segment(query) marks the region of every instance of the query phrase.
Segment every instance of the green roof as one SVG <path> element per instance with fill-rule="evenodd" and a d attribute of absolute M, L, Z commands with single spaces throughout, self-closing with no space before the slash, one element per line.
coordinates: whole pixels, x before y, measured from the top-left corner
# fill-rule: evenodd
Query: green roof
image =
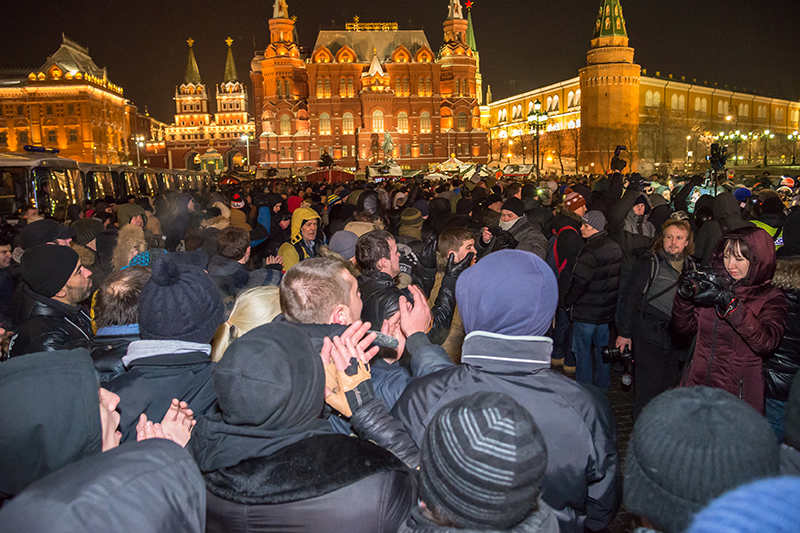
<path fill-rule="evenodd" d="M 477 52 L 477 48 L 473 29 L 473 25 L 471 15 L 471 11 L 468 7 L 468 14 L 467 18 L 468 24 L 467 33 L 466 37 L 468 46 L 473 50 L 471 51 Z"/>
<path fill-rule="evenodd" d="M 227 57 L 225 70 L 223 83 L 238 82 L 238 77 L 231 48 L 229 46 Z"/>
<path fill-rule="evenodd" d="M 627 37 L 627 33 L 621 5 L 619 0 L 603 0 L 599 12 L 598 17 L 596 21 L 593 38 L 617 36 Z"/>
<path fill-rule="evenodd" d="M 185 84 L 193 84 L 198 85 L 202 83 L 200 77 L 199 70 L 191 46 L 185 74 Z"/>

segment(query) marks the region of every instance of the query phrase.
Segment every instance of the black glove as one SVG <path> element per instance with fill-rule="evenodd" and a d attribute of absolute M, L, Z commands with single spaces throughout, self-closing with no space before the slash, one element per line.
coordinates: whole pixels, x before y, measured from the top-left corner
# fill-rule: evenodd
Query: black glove
<path fill-rule="evenodd" d="M 610 166 L 613 171 L 623 171 L 627 165 L 627 162 L 621 159 L 616 155 L 612 158 Z"/>
<path fill-rule="evenodd" d="M 438 241 L 437 237 L 432 236 L 425 244 L 419 256 L 419 263 L 421 267 L 429 270 L 437 268 L 436 249 L 437 249 Z"/>
<path fill-rule="evenodd" d="M 455 261 L 455 255 L 452 253 L 449 254 L 445 270 L 445 276 L 449 276 L 456 280 L 459 275 L 471 265 L 475 254 L 471 252 L 463 259 L 457 263 Z"/>
<path fill-rule="evenodd" d="M 401 255 L 400 260 L 400 272 L 412 276 L 413 274 L 414 268 L 416 268 L 419 263 L 417 256 L 413 252 L 409 252 L 411 253 Z"/>

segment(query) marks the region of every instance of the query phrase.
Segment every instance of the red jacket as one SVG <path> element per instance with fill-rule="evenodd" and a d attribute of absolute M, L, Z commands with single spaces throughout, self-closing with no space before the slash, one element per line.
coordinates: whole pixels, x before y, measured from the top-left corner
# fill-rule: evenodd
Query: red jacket
<path fill-rule="evenodd" d="M 762 373 L 763 358 L 776 348 L 781 340 L 786 319 L 787 307 L 783 292 L 769 284 L 777 267 L 773 239 L 762 228 L 746 227 L 732 231 L 729 235 L 741 237 L 749 247 L 751 259 L 747 277 L 734 284 L 734 294 L 739 300 L 739 306 L 724 319 L 719 317 L 714 307 L 695 307 L 691 301 L 676 295 L 672 315 L 673 327 L 682 335 L 696 335 L 696 343 L 693 356 L 686 370 L 681 385 L 686 386 L 705 385 L 725 390 L 743 399 L 760 412 L 764 414 L 764 381 Z M 727 275 L 723 261 L 724 240 L 718 243 L 711 258 L 711 267 L 719 274 Z"/>

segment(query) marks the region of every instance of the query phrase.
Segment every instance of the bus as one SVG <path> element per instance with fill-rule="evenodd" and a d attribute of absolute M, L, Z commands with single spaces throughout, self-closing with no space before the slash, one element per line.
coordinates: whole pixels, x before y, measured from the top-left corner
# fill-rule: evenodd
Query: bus
<path fill-rule="evenodd" d="M 71 204 L 82 204 L 85 199 L 85 190 L 79 166 L 74 160 L 58 157 L 57 150 L 38 147 L 25 146 L 25 152 L 7 153 L 0 153 L 0 216 L 16 215 L 23 206 L 28 205 L 36 207 L 40 212 L 62 222 L 66 219 L 67 207 Z"/>
<path fill-rule="evenodd" d="M 80 162 L 78 166 L 81 171 L 86 199 L 94 202 L 109 197 L 116 199 L 121 198 L 125 193 L 116 179 L 114 179 L 116 173 L 114 167 L 102 164 L 84 163 Z"/>

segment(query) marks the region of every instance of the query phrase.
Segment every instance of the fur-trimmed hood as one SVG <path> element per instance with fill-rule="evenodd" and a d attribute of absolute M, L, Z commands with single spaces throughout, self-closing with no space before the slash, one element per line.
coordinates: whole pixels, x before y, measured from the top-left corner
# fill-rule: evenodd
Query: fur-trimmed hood
<path fill-rule="evenodd" d="M 129 224 L 120 230 L 118 236 L 117 243 L 114 249 L 112 260 L 112 264 L 115 270 L 119 270 L 128 265 L 133 256 L 139 253 L 144 252 L 147 248 L 143 229 Z"/>
<path fill-rule="evenodd" d="M 800 256 L 794 256 L 777 260 L 776 270 L 772 280 L 772 285 L 785 291 L 796 290 L 800 290 Z"/>
<path fill-rule="evenodd" d="M 222 230 L 230 226 L 230 219 L 226 216 L 222 215 L 209 219 L 201 221 L 201 228 L 214 228 L 220 230 Z"/>
<path fill-rule="evenodd" d="M 79 254 L 80 262 L 83 267 L 88 268 L 95 264 L 97 256 L 96 252 L 84 246 L 79 245 L 73 242 L 69 246 Z"/>

